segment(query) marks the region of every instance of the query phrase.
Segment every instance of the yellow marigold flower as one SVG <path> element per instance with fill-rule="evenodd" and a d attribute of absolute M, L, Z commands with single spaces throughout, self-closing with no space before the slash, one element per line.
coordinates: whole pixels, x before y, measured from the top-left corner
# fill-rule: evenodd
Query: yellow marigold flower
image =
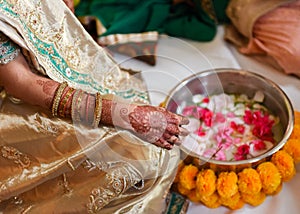
<path fill-rule="evenodd" d="M 228 208 L 232 210 L 236 210 L 241 209 L 244 205 L 245 203 L 241 197 L 240 198 L 239 200 L 236 204 L 228 206 Z"/>
<path fill-rule="evenodd" d="M 282 189 L 283 185 L 282 181 L 281 183 L 277 188 L 272 194 L 269 194 L 273 196 L 278 194 L 278 192 L 279 194 Z"/>
<path fill-rule="evenodd" d="M 237 192 L 237 193 L 230 197 L 229 198 L 219 197 L 219 202 L 223 205 L 229 207 L 233 207 L 239 202 L 240 198 L 241 197 L 239 192 Z"/>
<path fill-rule="evenodd" d="M 298 139 L 299 141 L 300 137 L 300 134 L 299 136 L 300 130 L 300 121 L 297 125 L 296 122 L 293 128 L 292 135 L 291 133 L 290 139 Z"/>
<path fill-rule="evenodd" d="M 256 193 L 258 194 L 253 194 L 241 193 L 241 196 L 244 202 L 249 204 L 253 206 L 257 206 L 263 203 L 266 197 L 266 194 L 265 193 L 261 191 L 262 192 Z"/>
<path fill-rule="evenodd" d="M 179 183 L 177 183 L 176 188 L 177 186 L 177 190 L 180 194 L 184 195 L 188 195 L 190 192 L 190 190 L 189 190 L 184 187 Z"/>
<path fill-rule="evenodd" d="M 299 163 L 300 161 L 300 140 L 298 139 L 289 139 L 284 146 L 283 149 L 284 150 L 293 157 L 295 163 Z"/>
<path fill-rule="evenodd" d="M 294 112 L 295 120 L 295 124 L 300 124 L 300 112 L 296 111 Z"/>
<path fill-rule="evenodd" d="M 232 197 L 234 195 L 238 192 L 238 187 L 237 182 L 238 178 L 236 174 L 237 173 L 230 171 L 232 172 L 221 172 L 217 180 L 217 190 L 220 196 L 226 198 Z"/>
<path fill-rule="evenodd" d="M 209 169 L 205 169 L 205 170 L 199 172 L 197 176 L 196 184 L 196 188 L 197 192 L 201 195 L 207 196 L 211 195 L 215 192 L 216 188 L 216 182 L 217 178 L 213 170 Z"/>
<path fill-rule="evenodd" d="M 189 190 L 191 190 L 195 188 L 196 186 L 196 181 L 197 175 L 199 171 L 197 167 L 191 164 L 189 165 L 185 165 L 181 171 L 179 175 L 179 183 L 185 188 Z"/>
<path fill-rule="evenodd" d="M 294 161 L 292 157 L 285 151 L 283 150 L 281 150 L 277 152 L 272 156 L 271 160 L 278 169 L 284 182 L 288 181 L 291 179 L 292 179 L 296 172 Z"/>
<path fill-rule="evenodd" d="M 193 202 L 199 203 L 201 200 L 201 196 L 200 198 L 199 194 L 197 194 L 196 190 L 191 190 L 187 195 L 188 199 Z"/>
<path fill-rule="evenodd" d="M 262 184 L 262 187 L 263 191 L 267 194 L 274 194 L 274 193 L 280 185 L 281 183 L 281 176 L 276 166 L 271 162 L 263 162 L 265 163 L 261 163 L 257 168 L 257 172 L 259 173 Z"/>
<path fill-rule="evenodd" d="M 244 170 L 239 173 L 238 174 L 238 183 L 239 191 L 243 193 L 254 194 L 255 194 L 261 191 L 262 185 L 260 178 L 260 176 L 256 170 L 252 168 L 245 168 Z"/>
<path fill-rule="evenodd" d="M 179 175 L 181 171 L 185 165 L 183 161 L 181 160 L 179 163 L 178 167 L 177 168 L 177 172 L 175 177 L 173 183 L 178 183 L 179 181 Z"/>
<path fill-rule="evenodd" d="M 201 202 L 206 206 L 210 208 L 217 208 L 222 205 L 220 204 L 219 200 L 219 196 L 215 191 L 215 193 L 209 196 L 201 196 Z"/>

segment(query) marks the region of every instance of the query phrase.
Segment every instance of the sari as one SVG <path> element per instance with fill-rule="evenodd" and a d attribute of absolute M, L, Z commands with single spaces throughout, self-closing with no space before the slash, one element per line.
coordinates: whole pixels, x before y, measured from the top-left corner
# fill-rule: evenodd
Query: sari
<path fill-rule="evenodd" d="M 300 42 L 299 44 L 300 26 L 299 22 L 300 14 L 300 0 L 274 0 L 264 1 L 254 0 L 246 1 L 238 0 L 236 1 L 230 1 L 226 11 L 231 23 L 226 29 L 225 38 L 226 39 L 234 44 L 242 54 L 255 57 L 258 60 L 271 65 L 277 69 L 289 74 L 300 76 L 299 70 L 300 66 Z"/>
<path fill-rule="evenodd" d="M 175 168 L 179 160 L 179 149 L 175 148 L 169 151 L 143 141 L 129 132 L 112 127 L 102 126 L 95 128 L 90 128 L 66 119 L 53 118 L 50 111 L 24 103 L 11 97 L 2 90 L 1 95 L 0 122 L 0 212 L 7 213 L 162 213 L 165 208 L 165 199 L 176 172 Z M 108 53 L 96 43 L 62 1 L 42 0 L 0 0 L 0 31 L 21 48 L 23 54 L 34 72 L 48 77 L 58 82 L 67 82 L 70 87 L 92 93 L 100 91 L 103 96 L 112 94 L 126 101 L 142 104 L 149 102 L 146 86 L 138 74 L 134 75 L 120 68 Z"/>

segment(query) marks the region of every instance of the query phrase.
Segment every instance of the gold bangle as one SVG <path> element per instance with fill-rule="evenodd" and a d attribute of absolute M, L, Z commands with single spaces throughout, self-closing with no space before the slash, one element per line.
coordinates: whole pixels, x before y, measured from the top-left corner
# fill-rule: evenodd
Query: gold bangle
<path fill-rule="evenodd" d="M 76 90 L 74 94 L 72 99 L 71 110 L 71 118 L 73 122 L 79 122 L 81 121 L 80 116 L 80 111 L 79 113 L 80 108 L 79 107 L 81 104 L 82 96 L 82 92 L 84 91 L 80 90 Z"/>
<path fill-rule="evenodd" d="M 59 105 L 59 114 L 61 117 L 65 117 L 65 113 L 64 110 L 66 105 L 69 98 L 72 94 L 74 90 L 73 88 L 69 88 Z"/>
<path fill-rule="evenodd" d="M 98 127 L 101 119 L 102 109 L 102 98 L 100 93 L 98 92 L 97 91 L 96 96 L 95 109 L 94 113 L 94 117 L 93 126 L 94 128 Z"/>
<path fill-rule="evenodd" d="M 68 85 L 67 82 L 64 82 L 60 84 L 55 93 L 55 94 L 52 105 L 52 114 L 53 116 L 57 116 L 57 112 L 60 100 L 64 90 Z"/>

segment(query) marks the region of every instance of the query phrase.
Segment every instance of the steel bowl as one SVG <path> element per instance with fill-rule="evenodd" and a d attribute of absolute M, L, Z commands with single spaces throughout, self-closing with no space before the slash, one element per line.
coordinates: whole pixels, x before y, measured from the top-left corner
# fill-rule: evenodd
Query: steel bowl
<path fill-rule="evenodd" d="M 165 101 L 165 107 L 169 110 L 173 112 L 179 113 L 184 103 L 191 101 L 193 95 L 198 94 L 206 95 L 207 96 L 224 92 L 228 94 L 245 94 L 251 99 L 258 90 L 263 92 L 265 97 L 263 103 L 274 115 L 279 117 L 281 126 L 280 129 L 276 129 L 277 141 L 278 141 L 276 145 L 266 152 L 258 156 L 249 159 L 237 161 L 223 161 L 201 157 L 191 149 L 181 146 L 181 149 L 184 157 L 193 157 L 193 160 L 196 161 L 199 166 L 206 168 L 210 168 L 218 170 L 231 170 L 238 171 L 246 167 L 255 167 L 260 163 L 269 160 L 272 155 L 283 147 L 292 133 L 294 122 L 294 111 L 291 103 L 288 97 L 282 89 L 277 84 L 265 77 L 253 72 L 239 69 L 223 68 L 225 69 L 217 69 L 200 72 L 188 77 L 175 86 L 170 92 Z"/>

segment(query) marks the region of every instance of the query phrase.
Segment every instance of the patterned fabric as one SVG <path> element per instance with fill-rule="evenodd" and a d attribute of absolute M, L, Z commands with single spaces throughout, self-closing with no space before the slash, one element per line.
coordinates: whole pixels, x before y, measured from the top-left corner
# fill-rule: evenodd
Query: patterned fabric
<path fill-rule="evenodd" d="M 165 198 L 176 172 L 175 168 L 179 158 L 179 152 L 178 147 L 169 151 L 143 141 L 129 132 L 106 126 L 93 129 L 51 116 L 51 112 L 24 103 L 16 104 L 7 99 L 1 100 L 2 104 L 0 111 L 0 121 L 6 121 L 0 123 L 0 210 L 4 213 L 41 213 L 82 213 L 158 213 L 165 208 Z M 67 82 L 71 87 L 89 92 L 100 92 L 104 95 L 109 94 L 116 94 L 129 102 L 144 104 L 149 102 L 145 84 L 139 74 L 133 75 L 129 72 L 119 68 L 110 55 L 96 43 L 62 1 L 44 0 L 0 0 L 0 30 L 19 46 L 31 66 L 37 71 L 58 82 Z"/>
<path fill-rule="evenodd" d="M 11 40 L 2 33 L 0 31 L 0 64 L 6 64 L 15 59 L 18 55 L 20 51 L 19 47 L 16 46 Z"/>

